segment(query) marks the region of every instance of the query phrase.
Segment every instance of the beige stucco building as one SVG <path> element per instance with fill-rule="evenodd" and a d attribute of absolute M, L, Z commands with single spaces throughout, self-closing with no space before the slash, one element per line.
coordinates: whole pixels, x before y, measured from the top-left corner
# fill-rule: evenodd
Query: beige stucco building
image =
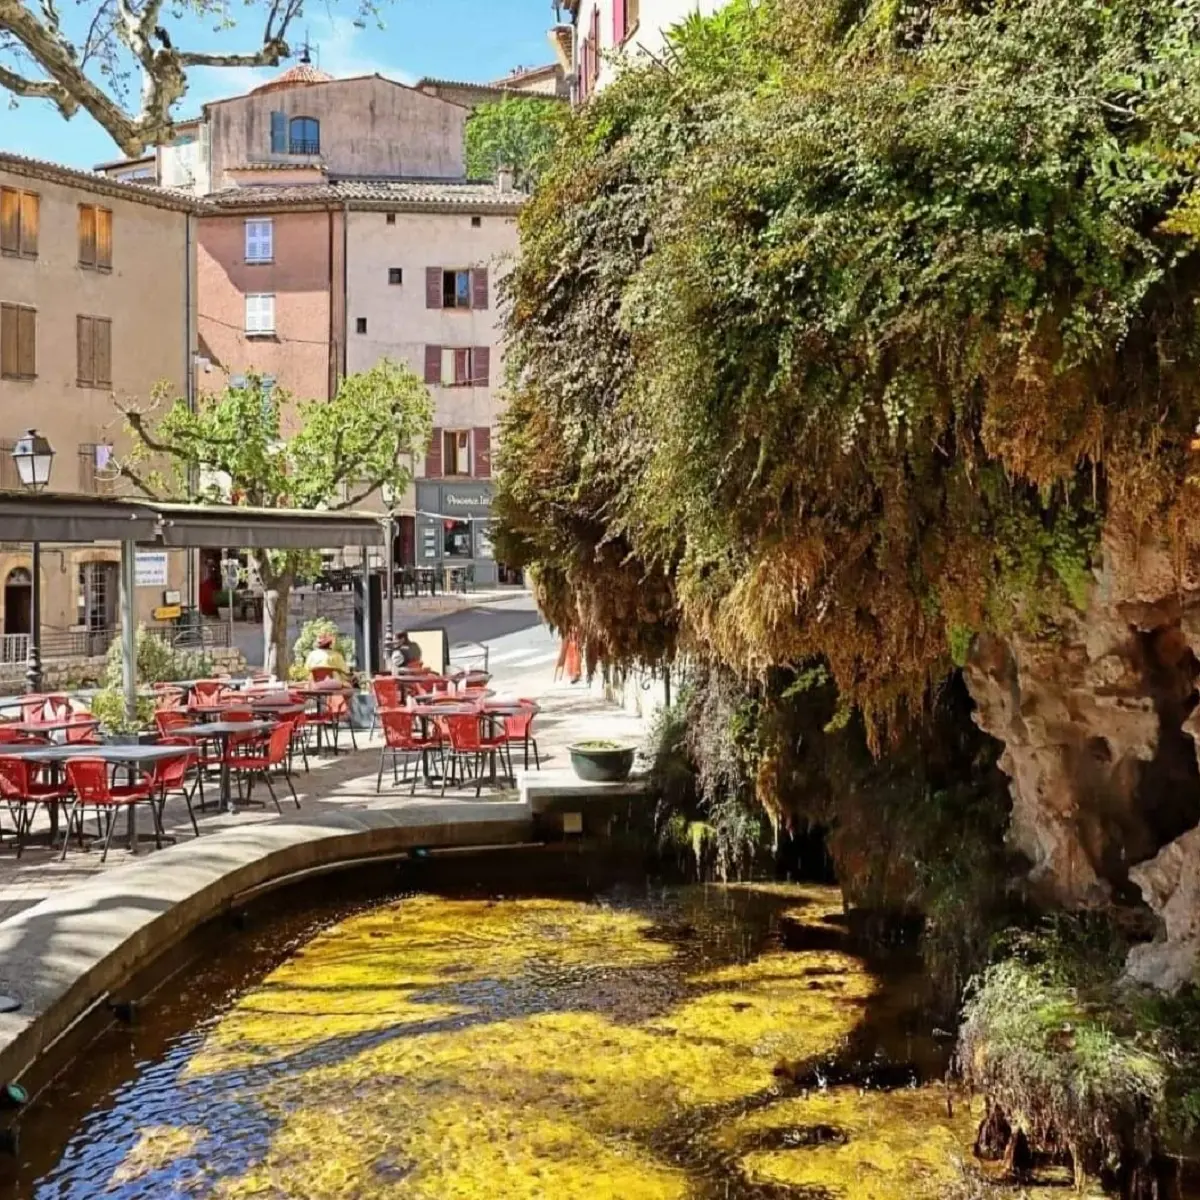
<path fill-rule="evenodd" d="M 47 437 L 56 451 L 50 491 L 91 494 L 119 491 L 107 463 L 128 441 L 114 401 L 148 400 L 157 385 L 166 385 L 174 396 L 189 395 L 196 312 L 195 219 L 188 198 L 0 152 L 0 490 L 20 487 L 11 457 L 12 444 L 31 426 Z M 42 626 L 47 648 L 81 640 L 69 634 L 116 626 L 118 548 L 114 546 L 46 545 L 42 553 Z M 30 629 L 29 547 L 0 541 L 0 656 L 24 658 L 21 639 Z M 182 589 L 185 570 L 183 554 L 143 562 L 145 584 L 136 591 L 139 618 L 148 621 L 168 590 Z"/>

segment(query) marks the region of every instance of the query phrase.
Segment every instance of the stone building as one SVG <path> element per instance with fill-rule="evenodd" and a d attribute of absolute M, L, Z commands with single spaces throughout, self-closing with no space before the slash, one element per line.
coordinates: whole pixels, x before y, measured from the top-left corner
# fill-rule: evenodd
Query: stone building
<path fill-rule="evenodd" d="M 113 401 L 148 399 L 156 385 L 165 385 L 174 396 L 190 396 L 196 317 L 196 206 L 188 197 L 0 152 L 0 491 L 20 488 L 11 455 L 14 442 L 32 426 L 48 438 L 56 452 L 49 490 L 96 495 L 117 490 L 108 463 L 127 437 Z M 116 622 L 118 546 L 46 545 L 42 551 L 41 610 L 45 649 L 106 642 Z M 24 661 L 31 620 L 30 547 L 0 541 L 0 663 Z M 139 619 L 149 621 L 168 593 L 184 587 L 184 554 L 143 555 L 137 598 Z"/>

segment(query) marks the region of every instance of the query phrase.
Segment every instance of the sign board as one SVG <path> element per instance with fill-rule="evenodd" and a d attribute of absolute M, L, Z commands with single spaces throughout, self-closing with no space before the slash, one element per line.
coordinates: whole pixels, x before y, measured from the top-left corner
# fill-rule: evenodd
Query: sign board
<path fill-rule="evenodd" d="M 173 605 L 166 605 L 158 607 L 153 610 L 153 616 L 155 620 L 164 621 L 175 620 L 180 618 L 182 614 L 182 609 L 180 605 L 177 604 Z"/>
<path fill-rule="evenodd" d="M 222 560 L 223 586 L 225 590 L 233 591 L 237 589 L 241 580 L 240 564 L 238 560 Z"/>
<path fill-rule="evenodd" d="M 168 575 L 167 565 L 168 557 L 167 552 L 148 551 L 138 551 L 135 555 L 135 584 L 139 587 L 149 587 L 164 588 L 167 583 Z"/>

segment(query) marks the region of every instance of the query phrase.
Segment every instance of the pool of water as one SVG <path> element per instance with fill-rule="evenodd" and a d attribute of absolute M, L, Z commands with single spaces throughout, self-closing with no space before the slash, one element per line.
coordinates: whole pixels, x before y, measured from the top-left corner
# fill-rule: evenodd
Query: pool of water
<path fill-rule="evenodd" d="M 683 885 L 624 878 L 610 870 L 509 853 L 488 860 L 428 862 L 383 899 L 298 901 L 242 932 L 146 1000 L 133 1027 L 111 1030 L 24 1113 L 13 1195 L 23 1198 L 164 1197 L 430 1198 L 777 1197 L 931 1200 L 947 1195 L 969 1153 L 975 1118 L 942 1081 L 949 1047 L 930 1027 L 921 978 L 903 962 L 870 963 L 847 942 L 836 890 L 799 884 Z"/>

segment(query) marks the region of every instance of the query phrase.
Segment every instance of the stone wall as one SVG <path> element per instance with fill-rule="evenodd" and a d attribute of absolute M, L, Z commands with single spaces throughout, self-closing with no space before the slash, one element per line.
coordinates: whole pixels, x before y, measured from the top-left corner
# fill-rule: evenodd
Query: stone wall
<path fill-rule="evenodd" d="M 74 687 L 102 683 L 108 659 L 102 655 L 97 656 L 54 659 L 43 662 L 43 691 L 69 690 Z M 211 647 L 204 652 L 213 664 L 214 673 L 236 676 L 245 674 L 247 667 L 246 659 L 240 649 L 233 647 Z M 25 664 L 6 664 L 0 677 L 0 691 L 19 690 L 24 686 Z"/>

